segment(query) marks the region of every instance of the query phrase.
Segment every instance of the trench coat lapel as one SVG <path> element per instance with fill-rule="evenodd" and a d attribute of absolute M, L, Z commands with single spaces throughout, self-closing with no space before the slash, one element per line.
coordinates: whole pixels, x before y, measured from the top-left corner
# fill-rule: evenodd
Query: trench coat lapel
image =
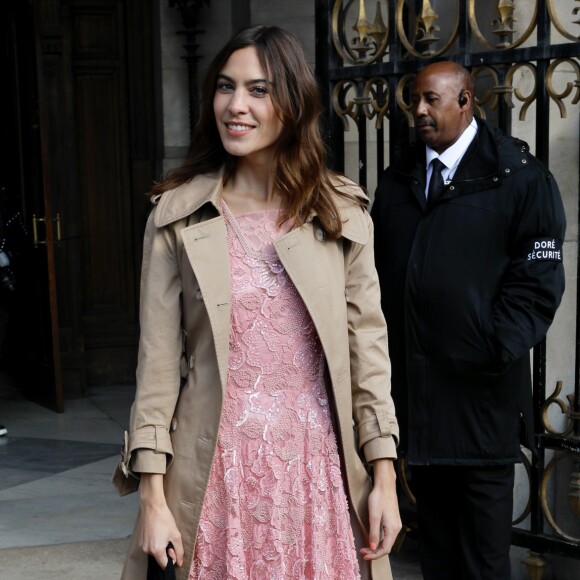
<path fill-rule="evenodd" d="M 336 259 L 343 260 L 342 247 L 336 244 L 342 244 L 344 239 L 361 244 L 368 243 L 369 233 L 362 210 L 349 212 L 347 217 L 343 215 L 342 236 L 338 242 L 327 240 L 323 230 L 312 219 L 301 227 L 294 229 L 273 243 L 283 265 L 305 304 L 314 323 L 323 346 L 335 343 L 335 327 L 328 322 L 333 320 L 335 309 L 344 307 L 345 295 L 343 290 L 339 293 L 341 304 L 336 304 L 337 288 L 344 289 L 345 277 L 340 278 L 337 272 Z M 339 252 L 333 258 L 333 251 Z"/>
<path fill-rule="evenodd" d="M 337 335 L 337 327 L 329 322 L 335 318 L 337 312 L 342 312 L 346 300 L 344 275 L 342 245 L 345 238 L 353 242 L 363 244 L 368 243 L 369 231 L 365 222 L 363 212 L 351 211 L 344 220 L 341 240 L 334 242 L 326 239 L 321 228 L 312 221 L 307 222 L 304 226 L 295 229 L 273 243 L 283 265 L 301 297 L 315 326 L 325 354 L 336 400 L 339 409 L 351 409 L 351 397 L 350 384 L 348 389 L 337 388 L 350 371 L 349 358 L 341 359 L 335 355 L 343 346 L 343 338 L 341 334 Z M 337 270 L 337 259 L 340 266 Z"/>
<path fill-rule="evenodd" d="M 328 355 L 328 351 L 336 341 L 336 329 L 328 321 L 333 319 L 333 312 L 342 305 L 336 305 L 334 297 L 336 293 L 332 285 L 337 283 L 335 264 L 334 269 L 330 270 L 333 265 L 321 258 L 321 242 L 315 238 L 312 224 L 309 223 L 292 231 L 278 240 L 274 244 L 279 257 L 285 269 L 301 297 L 312 319 L 324 350 L 333 382 L 340 380 L 346 369 L 331 365 L 336 358 Z"/>
<path fill-rule="evenodd" d="M 208 314 L 213 333 L 220 376 L 223 392 L 226 388 L 229 351 L 229 333 L 231 310 L 231 286 L 230 265 L 227 241 L 226 226 L 222 216 L 184 228 L 181 232 L 184 248 L 198 282 Z"/>
<path fill-rule="evenodd" d="M 324 331 L 328 324 L 321 324 L 323 320 L 328 320 L 324 288 L 329 284 L 327 273 L 319 260 L 313 259 L 317 254 L 316 244 L 321 244 L 314 237 L 311 224 L 307 224 L 301 228 L 297 228 L 275 241 L 274 246 L 283 265 L 299 293 L 307 308 L 319 333 Z M 324 337 L 320 336 L 322 342 Z"/>

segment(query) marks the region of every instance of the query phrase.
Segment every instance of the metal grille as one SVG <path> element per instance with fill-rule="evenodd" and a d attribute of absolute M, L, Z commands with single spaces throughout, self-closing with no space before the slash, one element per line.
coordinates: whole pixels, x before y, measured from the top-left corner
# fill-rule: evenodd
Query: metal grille
<path fill-rule="evenodd" d="M 563 195 L 569 224 L 566 245 L 567 293 L 547 340 L 533 351 L 533 382 L 538 460 L 525 453 L 520 478 L 527 486 L 518 514 L 514 515 L 513 543 L 539 553 L 552 553 L 580 559 L 580 321 L 576 274 L 580 265 L 577 252 L 580 174 L 580 41 L 580 0 L 316 0 L 316 66 L 326 102 L 328 139 L 334 167 L 368 188 L 371 196 L 381 171 L 414 136 L 414 124 L 407 92 L 416 70 L 435 60 L 448 59 L 461 63 L 471 71 L 475 86 L 475 112 L 507 132 L 528 141 L 534 154 L 555 173 Z M 540 572 L 547 562 L 533 553 L 525 562 L 530 571 Z"/>

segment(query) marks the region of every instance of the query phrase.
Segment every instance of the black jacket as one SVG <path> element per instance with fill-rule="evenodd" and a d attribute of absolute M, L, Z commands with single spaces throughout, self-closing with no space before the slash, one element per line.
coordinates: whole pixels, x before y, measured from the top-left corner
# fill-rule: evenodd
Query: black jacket
<path fill-rule="evenodd" d="M 421 142 L 409 148 L 399 163 L 388 168 L 381 178 L 372 211 L 375 228 L 376 263 L 381 285 L 383 309 L 387 320 L 393 369 L 392 387 L 401 429 L 401 448 L 411 464 L 487 465 L 519 461 L 520 417 L 532 427 L 530 362 L 529 350 L 544 338 L 565 290 L 561 248 L 565 232 L 565 216 L 558 187 L 551 173 L 531 155 L 525 142 L 507 136 L 478 118 L 478 133 L 463 158 L 454 177 L 432 209 L 427 209 L 425 199 L 425 148 Z"/>

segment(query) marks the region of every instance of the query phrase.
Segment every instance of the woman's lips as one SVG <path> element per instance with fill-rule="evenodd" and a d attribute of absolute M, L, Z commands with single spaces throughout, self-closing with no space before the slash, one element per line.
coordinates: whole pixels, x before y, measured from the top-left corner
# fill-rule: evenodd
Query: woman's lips
<path fill-rule="evenodd" d="M 234 136 L 246 134 L 251 131 L 254 127 L 250 125 L 243 124 L 237 123 L 226 123 L 226 129 L 229 134 Z"/>

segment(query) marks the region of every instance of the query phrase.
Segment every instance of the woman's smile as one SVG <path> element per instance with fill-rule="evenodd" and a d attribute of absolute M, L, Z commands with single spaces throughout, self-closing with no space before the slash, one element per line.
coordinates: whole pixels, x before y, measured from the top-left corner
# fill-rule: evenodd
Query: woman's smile
<path fill-rule="evenodd" d="M 229 135 L 236 136 L 243 136 L 249 134 L 254 128 L 253 126 L 240 123 L 226 123 L 227 130 Z"/>
<path fill-rule="evenodd" d="M 270 91 L 272 83 L 267 74 L 262 68 L 255 48 L 251 46 L 234 51 L 218 75 L 214 97 L 214 112 L 221 140 L 225 149 L 230 155 L 246 158 L 247 161 L 265 163 L 273 161 L 275 146 L 282 132 L 283 125 L 271 99 Z"/>

